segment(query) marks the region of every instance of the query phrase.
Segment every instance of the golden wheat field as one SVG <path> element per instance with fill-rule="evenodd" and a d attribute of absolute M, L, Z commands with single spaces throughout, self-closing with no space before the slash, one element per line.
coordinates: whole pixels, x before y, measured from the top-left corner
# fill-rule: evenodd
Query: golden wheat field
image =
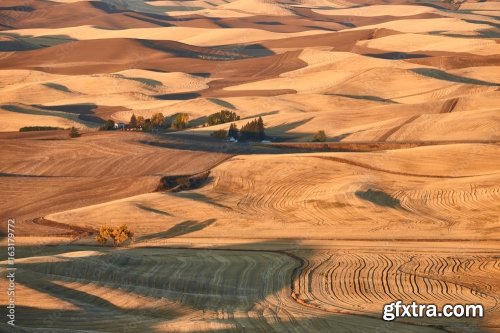
<path fill-rule="evenodd" d="M 1 0 L 0 11 L 0 304 L 2 308 L 1 332 L 85 333 L 188 332 L 491 333 L 500 331 L 500 1 L 451 0 L 188 0 Z M 403 304 L 480 305 L 484 311 L 481 316 L 403 316 L 385 319 L 385 306 L 399 301 Z M 235 116 L 229 121 L 213 121 L 222 111 Z"/>

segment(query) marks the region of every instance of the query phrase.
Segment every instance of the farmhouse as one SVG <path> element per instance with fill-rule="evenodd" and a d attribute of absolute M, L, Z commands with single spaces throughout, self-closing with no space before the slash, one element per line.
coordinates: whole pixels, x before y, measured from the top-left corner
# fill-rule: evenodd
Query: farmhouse
<path fill-rule="evenodd" d="M 115 129 L 120 129 L 124 130 L 126 126 L 126 124 L 124 123 L 115 123 L 114 126 Z"/>

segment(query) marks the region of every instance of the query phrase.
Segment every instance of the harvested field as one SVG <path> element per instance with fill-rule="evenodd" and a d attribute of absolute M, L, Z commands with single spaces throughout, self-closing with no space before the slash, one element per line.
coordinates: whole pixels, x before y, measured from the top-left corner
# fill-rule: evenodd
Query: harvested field
<path fill-rule="evenodd" d="M 0 6 L 0 244 L 0 272 L 4 277 L 15 267 L 15 330 L 7 319 L 0 322 L 0 331 L 57 333 L 192 332 L 489 333 L 500 332 L 500 90 L 498 1 L 337 0 L 279 1 L 257 0 L 119 0 L 3 0 Z M 478 304 L 485 310 L 482 316 L 384 318 L 387 305 L 398 301 L 423 304 Z M 231 122 L 240 129 L 260 116 L 258 141 L 247 140 L 254 134 L 249 124 L 238 140 L 223 138 Z M 0 278 L 0 304 L 4 309 L 13 302 L 7 292 L 14 281 Z M 25 126 L 39 131 L 19 132 Z"/>
<path fill-rule="evenodd" d="M 140 234 L 157 234 L 160 242 L 162 233 L 185 221 L 200 222 L 207 220 L 207 212 L 216 219 L 216 223 L 193 233 L 189 232 L 189 237 L 240 238 L 250 234 L 250 238 L 283 239 L 391 239 L 410 240 L 415 238 L 413 234 L 418 229 L 420 239 L 444 240 L 481 239 L 489 233 L 493 239 L 498 226 L 494 217 L 498 208 L 498 169 L 491 157 L 498 153 L 498 145 L 472 144 L 416 148 L 368 153 L 316 153 L 293 155 L 261 155 L 237 156 L 213 169 L 210 175 L 212 181 L 200 189 L 185 192 L 147 194 L 99 205 L 48 215 L 49 220 L 85 227 L 98 227 L 105 215 L 117 220 L 126 220 Z M 478 230 L 472 227 L 480 215 L 480 220 L 491 222 Z M 459 167 L 452 162 L 466 151 L 470 152 Z M 465 200 L 458 210 L 454 208 L 454 202 Z M 200 206 L 199 212 L 188 209 L 193 205 Z M 236 222 L 239 228 L 230 228 Z M 436 227 L 444 228 L 440 233 Z M 152 220 L 145 225 L 144 220 Z"/>
<path fill-rule="evenodd" d="M 89 133 L 76 140 L 70 140 L 66 133 L 62 138 L 55 133 L 51 136 L 34 133 L 22 133 L 15 137 L 0 138 L 2 156 L 10 156 L 0 167 L 0 184 L 5 198 L 2 202 L 2 216 L 6 217 L 15 214 L 21 220 L 43 216 L 48 213 L 107 201 L 155 191 L 160 185 L 161 178 L 170 175 L 189 175 L 205 171 L 229 156 L 223 153 L 183 152 L 173 149 L 161 148 L 143 143 L 155 138 L 145 134 L 129 133 Z M 34 187 L 40 190 L 33 191 Z"/>
<path fill-rule="evenodd" d="M 424 146 L 428 146 L 448 144 L 455 144 L 452 142 L 433 142 L 431 141 L 427 142 L 423 141 L 415 142 L 406 142 L 399 143 L 401 142 L 331 142 L 323 143 L 319 142 L 307 143 L 271 143 L 266 145 L 278 148 L 292 148 L 303 149 L 313 151 L 328 151 L 363 152 L 376 151 L 400 149 L 405 149 Z M 500 142 L 492 141 L 488 142 L 478 142 L 476 143 L 495 144 L 499 144 Z M 473 141 L 468 143 L 474 143 Z"/>
<path fill-rule="evenodd" d="M 321 331 L 339 329 L 343 332 L 349 332 L 354 328 L 360 332 L 371 332 L 373 328 L 383 328 L 386 324 L 375 319 L 344 314 L 334 314 L 297 303 L 289 292 L 290 276 L 298 265 L 297 260 L 281 253 L 208 249 L 201 252 L 191 250 L 143 249 L 110 252 L 90 248 L 83 251 L 20 260 L 19 271 L 43 279 L 23 281 L 19 294 L 29 294 L 41 301 L 67 308 L 52 323 L 89 330 L 97 327 L 113 332 L 129 328 L 137 330 L 158 330 L 168 332 L 200 330 L 213 332 L 244 329 L 255 331 L 284 331 L 292 329 Z M 37 309 L 21 303 L 24 310 L 21 319 L 30 318 L 29 330 L 46 324 L 43 315 L 55 310 L 49 304 Z M 399 332 L 439 332 L 439 329 L 430 329 L 417 326 L 396 323 L 389 326 Z M 274 320 L 268 323 L 261 321 L 263 316 L 272 316 Z M 98 282 L 94 281 L 96 269 L 103 278 Z M 55 278 L 49 282 L 42 278 L 48 273 Z M 230 279 L 234 275 L 243 275 L 245 279 Z M 109 318 L 121 318 L 119 325 Z M 53 303 L 63 296 L 64 302 Z M 199 267 L 205 267 L 202 271 L 192 271 Z M 131 297 L 133 302 L 125 301 Z M 162 279 L 157 276 L 169 276 Z"/>

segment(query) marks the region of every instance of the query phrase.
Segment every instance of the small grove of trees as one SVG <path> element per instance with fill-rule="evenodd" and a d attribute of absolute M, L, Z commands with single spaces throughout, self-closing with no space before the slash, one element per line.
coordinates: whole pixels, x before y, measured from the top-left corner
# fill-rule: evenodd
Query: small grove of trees
<path fill-rule="evenodd" d="M 101 245 L 106 245 L 109 239 L 113 240 L 113 246 L 119 246 L 128 240 L 133 240 L 133 232 L 129 230 L 126 225 L 121 225 L 116 227 L 102 226 L 100 227 L 99 232 L 96 237 L 97 243 Z"/>
<path fill-rule="evenodd" d="M 263 121 L 261 117 L 257 119 L 253 120 L 242 126 L 239 132 L 240 139 L 244 140 L 257 141 L 263 140 L 265 137 L 265 130 Z"/>
<path fill-rule="evenodd" d="M 327 138 L 326 134 L 324 130 L 319 130 L 314 136 L 312 141 L 315 142 L 324 142 L 328 139 Z"/>
<path fill-rule="evenodd" d="M 232 123 L 229 128 L 227 135 L 227 136 L 232 138 L 237 139 L 239 138 L 239 130 L 236 124 Z"/>
<path fill-rule="evenodd" d="M 138 130 L 150 131 L 162 128 L 183 129 L 187 127 L 189 122 L 189 115 L 186 113 L 178 113 L 170 117 L 165 117 L 162 113 L 158 112 L 153 114 L 150 118 L 146 118 L 132 114 L 128 125 L 125 125 L 125 128 Z M 102 126 L 101 124 L 100 130 L 112 130 L 116 129 L 114 120 L 107 120 Z"/>
<path fill-rule="evenodd" d="M 239 116 L 234 112 L 226 110 L 222 110 L 222 111 L 209 115 L 207 121 L 208 125 L 211 126 L 226 123 L 235 121 L 240 120 L 240 116 Z"/>
<path fill-rule="evenodd" d="M 133 114 L 129 123 L 129 128 L 135 128 L 135 129 L 139 128 L 143 130 L 148 131 L 154 130 L 162 128 L 166 128 L 165 123 L 165 116 L 161 113 L 155 113 L 149 118 L 145 118 L 141 116 L 135 117 L 135 114 Z"/>
<path fill-rule="evenodd" d="M 164 115 L 161 113 L 154 113 L 151 118 L 146 118 L 146 119 L 142 116 L 137 116 L 133 113 L 131 117 L 129 123 L 127 127 L 130 129 L 139 129 L 147 131 L 163 127 L 164 119 Z"/>
<path fill-rule="evenodd" d="M 73 138 L 80 137 L 81 135 L 77 128 L 73 127 L 71 127 L 69 134 L 70 137 Z"/>
<path fill-rule="evenodd" d="M 236 125 L 237 124 L 232 123 L 227 131 L 223 129 L 215 131 L 210 136 L 221 139 L 228 137 L 233 138 L 238 140 L 249 141 L 262 141 L 265 137 L 265 127 L 263 121 L 261 117 L 244 124 L 240 130 Z"/>
<path fill-rule="evenodd" d="M 161 113 L 154 113 L 151 117 L 146 119 L 142 116 L 135 117 L 135 114 L 133 114 L 129 123 L 129 128 L 140 128 L 146 131 L 149 131 L 162 128 L 183 129 L 188 126 L 189 119 L 189 115 L 186 113 L 178 113 L 170 117 L 166 117 Z"/>

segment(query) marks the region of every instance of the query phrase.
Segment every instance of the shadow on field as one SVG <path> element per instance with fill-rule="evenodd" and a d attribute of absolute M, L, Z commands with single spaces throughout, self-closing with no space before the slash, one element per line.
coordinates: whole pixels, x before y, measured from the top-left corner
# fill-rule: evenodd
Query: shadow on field
<path fill-rule="evenodd" d="M 282 123 L 282 124 L 275 126 L 267 128 L 265 132 L 272 136 L 274 132 L 275 134 L 280 133 L 286 133 L 299 127 L 306 124 L 307 123 L 314 119 L 314 116 L 309 118 L 297 121 L 291 122 Z"/>
<path fill-rule="evenodd" d="M 401 104 L 390 99 L 387 99 L 376 96 L 366 95 L 356 95 L 342 94 L 337 94 L 331 93 L 326 95 L 336 96 L 354 99 L 363 100 L 386 103 L 393 104 Z"/>
<path fill-rule="evenodd" d="M 23 106 L 6 104 L 4 105 L 0 105 L 0 107 L 8 111 L 17 113 L 26 114 L 58 117 L 66 119 L 91 127 L 95 127 L 104 122 L 104 120 L 94 115 L 94 111 L 97 106 L 91 103 L 79 104 L 55 106 L 32 105 L 28 107 Z M 52 89 L 60 90 L 67 88 L 61 85 L 51 86 Z"/>
<path fill-rule="evenodd" d="M 92 127 L 96 126 L 96 122 L 87 121 L 80 118 L 80 115 L 62 111 L 55 111 L 46 109 L 46 107 L 42 107 L 45 109 L 34 108 L 36 107 L 31 108 L 15 105 L 11 105 L 0 105 L 4 109 L 8 111 L 17 113 L 26 114 L 38 115 L 45 116 L 51 116 L 58 117 L 70 120 L 85 125 Z"/>
<path fill-rule="evenodd" d="M 409 53 L 401 52 L 400 52 L 388 52 L 384 53 L 367 53 L 362 55 L 387 60 L 400 60 L 409 59 L 426 58 L 431 56 L 424 54 Z"/>
<path fill-rule="evenodd" d="M 186 191 L 184 192 L 176 192 L 169 194 L 171 195 L 183 198 L 185 198 L 193 200 L 200 202 L 202 202 L 222 208 L 231 209 L 231 207 L 222 204 L 200 193 Z"/>
<path fill-rule="evenodd" d="M 161 100 L 190 100 L 195 99 L 201 96 L 199 93 L 171 93 L 167 94 L 157 95 L 154 97 Z"/>
<path fill-rule="evenodd" d="M 143 210 L 156 214 L 164 216 L 171 216 L 171 214 L 167 212 L 166 212 L 146 206 L 142 204 L 136 204 L 136 207 Z"/>
<path fill-rule="evenodd" d="M 16 326 L 17 331 L 39 329 L 49 332 L 62 330 L 104 332 L 146 332 L 175 331 L 179 324 L 187 331 L 200 332 L 363 332 L 369 333 L 444 332 L 488 333 L 478 326 L 478 321 L 463 322 L 439 320 L 434 323 L 412 322 L 386 322 L 381 319 L 381 313 L 367 313 L 360 315 L 328 312 L 308 305 L 303 295 L 298 295 L 306 303 L 299 303 L 292 296 L 297 294 L 296 287 L 301 269 L 306 266 L 314 251 L 300 251 L 301 257 L 291 254 L 299 249 L 299 245 L 290 240 L 278 240 L 201 249 L 151 248 L 132 248 L 114 249 L 88 246 L 82 254 L 82 247 L 47 247 L 45 252 L 53 256 L 48 260 L 40 259 L 16 262 L 16 282 L 32 291 L 21 295 L 34 299 L 17 299 Z M 23 306 L 38 301 L 41 293 L 47 300 L 37 306 Z M 183 228 L 192 228 L 192 221 L 186 221 Z M 216 221 L 211 219 L 202 223 L 208 225 Z M 9 328 L 2 321 L 0 329 Z M 29 247 L 20 251 L 29 252 Z"/>
<path fill-rule="evenodd" d="M 442 80 L 458 83 L 487 86 L 500 86 L 500 84 L 476 79 L 459 76 L 448 73 L 437 69 L 427 68 L 415 68 L 410 70 L 420 75 Z"/>
<path fill-rule="evenodd" d="M 165 231 L 160 232 L 146 235 L 138 238 L 137 239 L 138 242 L 150 240 L 155 239 L 166 239 L 175 237 L 183 235 L 202 230 L 216 222 L 216 219 L 209 219 L 201 222 L 190 220 L 182 222 Z"/>
<path fill-rule="evenodd" d="M 42 109 L 53 111 L 63 112 L 78 115 L 78 118 L 82 120 L 98 124 L 104 123 L 104 119 L 96 116 L 96 112 L 98 105 L 91 103 L 76 103 L 78 104 L 55 105 L 51 106 L 37 105 L 32 106 Z M 47 83 L 50 87 L 54 89 L 60 90 L 69 89 L 64 86 L 57 84 L 51 83 Z"/>
<path fill-rule="evenodd" d="M 14 33 L 4 33 L 0 32 L 0 38 L 3 37 L 3 40 L 0 41 L 0 52 L 26 51 L 39 49 L 53 46 L 77 40 L 65 35 L 52 35 L 33 37 L 35 36 L 20 36 Z M 0 11 L 1 12 L 2 8 L 1 6 Z M 20 6 L 14 6 L 17 7 L 22 7 Z"/>
<path fill-rule="evenodd" d="M 371 202 L 377 206 L 395 208 L 401 208 L 401 205 L 399 199 L 394 198 L 388 194 L 379 190 L 375 190 L 369 189 L 365 191 L 356 191 L 355 194 L 358 198 Z"/>
<path fill-rule="evenodd" d="M 216 98 L 208 98 L 209 101 L 215 104 L 228 109 L 235 110 L 236 110 L 236 106 L 235 106 L 231 103 L 222 99 Z"/>

